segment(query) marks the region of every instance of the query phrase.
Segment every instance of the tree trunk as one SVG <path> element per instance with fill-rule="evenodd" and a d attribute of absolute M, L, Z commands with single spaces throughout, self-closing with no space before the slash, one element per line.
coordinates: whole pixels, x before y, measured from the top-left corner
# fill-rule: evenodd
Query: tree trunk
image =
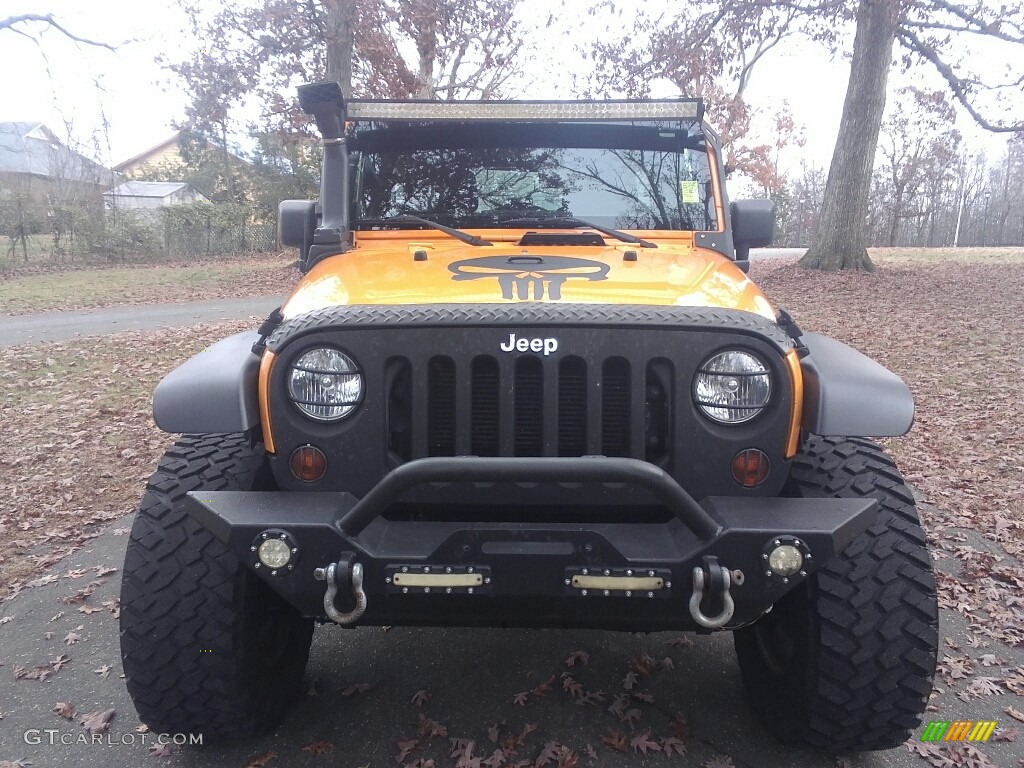
<path fill-rule="evenodd" d="M 354 40 L 353 28 L 355 11 L 353 0 L 322 0 L 326 11 L 325 37 L 326 45 L 326 80 L 336 82 L 341 86 L 343 96 L 347 99 L 352 96 L 352 64 Z"/>
<path fill-rule="evenodd" d="M 874 271 L 874 266 L 867 253 L 867 217 L 872 171 L 885 102 L 887 75 L 892 62 L 892 53 L 899 16 L 899 0 L 860 0 L 850 78 L 837 141 L 829 171 L 819 223 L 808 251 L 800 261 L 802 267 L 828 270 L 855 269 Z"/>
<path fill-rule="evenodd" d="M 435 98 L 434 68 L 437 55 L 437 16 L 436 5 L 424 3 L 418 15 L 415 34 L 418 59 L 418 69 L 417 78 L 419 83 L 416 98 L 429 100 Z"/>

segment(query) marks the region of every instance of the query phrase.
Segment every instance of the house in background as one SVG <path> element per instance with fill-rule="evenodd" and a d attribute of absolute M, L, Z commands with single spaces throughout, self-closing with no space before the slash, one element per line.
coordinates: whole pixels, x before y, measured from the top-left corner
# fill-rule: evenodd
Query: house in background
<path fill-rule="evenodd" d="M 180 129 L 167 139 L 143 152 L 115 165 L 114 169 L 128 179 L 156 181 L 185 181 L 214 202 L 237 202 L 240 196 L 248 196 L 253 168 L 248 161 L 214 141 L 187 129 Z"/>
<path fill-rule="evenodd" d="M 183 154 L 183 147 L 188 138 L 188 132 L 179 130 L 165 140 L 141 153 L 119 163 L 114 166 L 114 170 L 129 179 L 139 179 L 144 178 L 168 180 L 182 177 L 185 173 L 188 164 Z"/>
<path fill-rule="evenodd" d="M 40 122 L 0 122 L 0 198 L 19 200 L 22 204 L 36 208 L 44 216 L 56 205 L 78 205 L 91 202 L 98 208 L 102 192 L 118 182 L 118 175 L 65 145 L 53 132 Z"/>
<path fill-rule="evenodd" d="M 169 206 L 211 201 L 186 182 L 180 182 L 127 181 L 103 194 L 104 206 L 107 211 L 120 210 L 130 210 L 134 211 L 155 210 Z"/>

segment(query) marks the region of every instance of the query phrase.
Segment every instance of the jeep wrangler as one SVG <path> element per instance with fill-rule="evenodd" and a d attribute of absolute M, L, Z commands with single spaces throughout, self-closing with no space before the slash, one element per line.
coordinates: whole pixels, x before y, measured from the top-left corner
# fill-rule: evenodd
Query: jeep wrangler
<path fill-rule="evenodd" d="M 769 730 L 787 744 L 846 751 L 893 748 L 917 726 L 931 690 L 938 644 L 934 574 L 912 495 L 887 453 L 867 438 L 903 435 L 914 421 L 912 394 L 898 377 L 842 342 L 802 330 L 746 277 L 750 248 L 770 244 L 775 210 L 768 200 L 728 201 L 719 136 L 704 122 L 702 101 L 492 102 L 344 101 L 336 83 L 301 86 L 298 100 L 323 138 L 320 200 L 281 203 L 281 242 L 299 248 L 304 277 L 259 329 L 222 339 L 166 376 L 154 392 L 153 415 L 161 430 L 182 434 L 153 474 L 134 520 L 123 573 L 120 626 L 126 684 L 142 720 L 155 730 L 237 736 L 264 732 L 278 723 L 301 688 L 314 624 L 598 628 L 629 631 L 732 631 L 747 698 Z"/>

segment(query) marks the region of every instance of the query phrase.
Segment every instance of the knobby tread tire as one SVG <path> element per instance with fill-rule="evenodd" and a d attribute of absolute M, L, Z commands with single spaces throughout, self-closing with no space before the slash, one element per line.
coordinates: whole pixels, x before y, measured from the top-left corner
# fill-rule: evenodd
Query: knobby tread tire
<path fill-rule="evenodd" d="M 157 733 L 201 733 L 210 738 L 255 735 L 269 730 L 279 721 L 300 690 L 312 634 L 312 625 L 251 574 L 221 543 L 186 514 L 182 505 L 187 492 L 195 490 L 260 490 L 272 487 L 262 446 L 252 447 L 242 434 L 186 435 L 168 450 L 149 482 L 132 527 L 122 578 L 120 628 L 122 656 L 127 687 L 142 721 Z"/>
<path fill-rule="evenodd" d="M 885 749 L 901 745 L 918 726 L 932 688 L 938 643 L 938 614 L 935 581 L 924 533 L 918 521 L 914 500 L 892 460 L 879 446 L 865 439 L 811 436 L 792 465 L 789 493 L 805 497 L 869 497 L 879 499 L 877 517 L 870 527 L 756 624 L 735 632 L 735 643 L 746 690 L 755 710 L 771 731 L 785 743 L 836 752 Z M 791 652 L 782 664 L 766 662 L 765 638 L 777 637 L 788 632 Z"/>

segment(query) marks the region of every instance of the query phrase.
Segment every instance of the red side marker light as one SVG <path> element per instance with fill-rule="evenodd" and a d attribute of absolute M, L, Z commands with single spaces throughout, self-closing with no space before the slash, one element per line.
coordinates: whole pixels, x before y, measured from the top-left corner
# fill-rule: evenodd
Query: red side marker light
<path fill-rule="evenodd" d="M 762 483 L 767 479 L 771 467 L 769 457 L 759 449 L 749 448 L 738 453 L 734 458 L 732 464 L 732 474 L 737 483 L 745 487 L 752 488 Z"/>
<path fill-rule="evenodd" d="M 327 464 L 325 454 L 317 447 L 310 445 L 304 445 L 295 449 L 290 456 L 289 465 L 293 475 L 301 481 L 310 483 L 315 482 L 322 478 L 326 472 Z"/>

